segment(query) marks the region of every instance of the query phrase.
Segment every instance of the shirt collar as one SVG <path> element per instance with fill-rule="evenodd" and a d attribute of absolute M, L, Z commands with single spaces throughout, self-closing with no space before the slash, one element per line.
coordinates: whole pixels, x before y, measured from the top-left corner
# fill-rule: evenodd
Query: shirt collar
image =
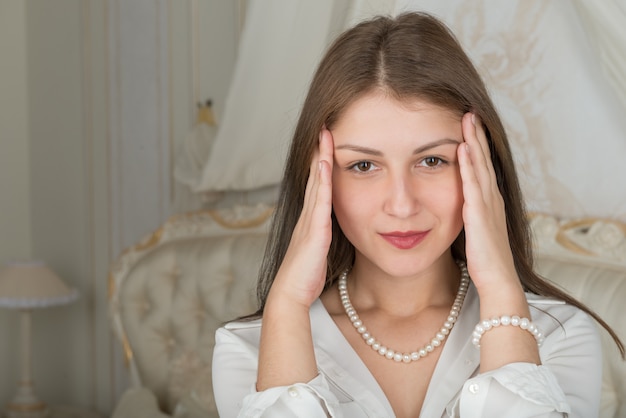
<path fill-rule="evenodd" d="M 440 416 L 450 401 L 456 397 L 466 380 L 477 373 L 479 365 L 479 352 L 471 342 L 473 329 L 480 317 L 478 296 L 475 288 L 471 282 L 464 303 L 457 321 L 446 342 L 430 382 L 420 415 L 430 417 Z M 363 386 L 376 398 L 389 416 L 393 416 L 393 411 L 384 393 L 373 376 L 341 332 L 327 311 L 320 299 L 313 303 L 310 310 L 312 332 L 320 370 L 330 378 L 345 382 L 350 380 L 350 384 L 341 387 L 358 402 L 363 396 Z"/>

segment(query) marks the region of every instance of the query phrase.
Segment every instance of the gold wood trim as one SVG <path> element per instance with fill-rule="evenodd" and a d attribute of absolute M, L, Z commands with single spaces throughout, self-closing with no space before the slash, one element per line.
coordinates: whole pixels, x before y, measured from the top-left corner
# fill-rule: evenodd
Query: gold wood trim
<path fill-rule="evenodd" d="M 258 226 L 262 224 L 271 216 L 274 211 L 274 207 L 270 207 L 265 209 L 262 213 L 255 218 L 251 219 L 240 220 L 230 221 L 224 218 L 217 210 L 209 211 L 208 212 L 212 219 L 220 225 L 226 228 L 233 229 L 237 229 L 252 228 Z"/>
<path fill-rule="evenodd" d="M 145 239 L 131 248 L 132 251 L 136 251 L 138 252 L 143 251 L 152 247 L 159 243 L 163 234 L 163 227 L 162 226 Z"/>
<path fill-rule="evenodd" d="M 577 244 L 566 236 L 564 230 L 559 229 L 556 235 L 555 240 L 562 246 L 573 252 L 583 255 L 589 256 L 596 255 L 592 252 L 583 247 Z"/>
<path fill-rule="evenodd" d="M 110 304 L 110 302 L 116 290 L 116 285 L 114 277 L 112 273 L 109 273 L 108 280 L 108 300 Z"/>
<path fill-rule="evenodd" d="M 626 234 L 626 224 L 616 220 L 592 217 L 591 217 L 574 220 L 566 222 L 560 226 L 555 237 L 556 241 L 564 247 L 570 250 L 583 255 L 597 255 L 597 254 L 581 246 L 569 238 L 565 233 L 568 231 L 584 228 L 590 228 L 595 224 L 600 222 L 605 223 L 609 223 L 618 227 Z"/>
<path fill-rule="evenodd" d="M 132 361 L 134 355 L 126 334 L 124 334 L 121 341 L 123 350 L 124 352 L 125 365 L 127 368 L 131 366 L 130 365 Z"/>
<path fill-rule="evenodd" d="M 39 411 L 43 411 L 47 409 L 47 405 L 44 402 L 38 401 L 35 403 L 31 403 L 25 404 L 12 402 L 7 405 L 7 409 L 10 411 L 20 412 L 25 413 Z"/>

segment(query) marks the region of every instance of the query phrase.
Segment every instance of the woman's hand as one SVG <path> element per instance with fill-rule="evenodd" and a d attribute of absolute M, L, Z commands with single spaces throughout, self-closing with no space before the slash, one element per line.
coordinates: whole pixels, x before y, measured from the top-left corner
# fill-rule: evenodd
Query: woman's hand
<path fill-rule="evenodd" d="M 312 158 L 302 211 L 294 230 L 285 256 L 269 292 L 264 311 L 259 354 L 259 364 L 257 380 L 257 390 L 262 390 L 272 387 L 308 382 L 316 376 L 317 369 L 313 346 L 309 310 L 311 305 L 322 292 L 326 280 L 327 257 L 332 237 L 331 213 L 332 207 L 331 177 L 333 160 L 333 143 L 330 131 L 324 128 L 320 132 L 319 147 Z"/>
<path fill-rule="evenodd" d="M 468 271 L 481 296 L 492 291 L 506 290 L 510 287 L 519 290 L 521 286 L 517 275 L 509 242 L 504 202 L 499 190 L 486 135 L 479 117 L 471 113 L 466 113 L 461 121 L 465 143 L 459 146 L 458 153 L 465 202 L 463 208 L 463 216 L 466 239 L 466 251 Z"/>
<path fill-rule="evenodd" d="M 464 196 L 463 216 L 466 240 L 466 251 L 468 271 L 477 289 L 480 300 L 480 319 L 488 319 L 505 315 L 514 315 L 530 318 L 529 307 L 516 271 L 508 237 L 506 216 L 503 198 L 499 190 L 486 136 L 481 122 L 477 116 L 468 113 L 461 119 L 465 143 L 459 146 L 458 153 Z M 525 362 L 541 364 L 537 345 L 532 334 L 517 327 L 500 326 L 489 331 L 481 339 L 481 356 L 480 369 L 482 373 L 516 362 Z"/>
<path fill-rule="evenodd" d="M 280 268 L 276 276 L 269 297 L 280 295 L 280 299 L 297 303 L 308 308 L 321 293 L 325 284 L 327 268 L 327 257 L 332 237 L 331 213 L 332 209 L 332 190 L 333 142 L 331 132 L 324 127 L 320 132 L 318 149 L 314 153 L 310 167 L 310 173 L 306 188 L 302 212 L 293 232 L 290 243 Z"/>

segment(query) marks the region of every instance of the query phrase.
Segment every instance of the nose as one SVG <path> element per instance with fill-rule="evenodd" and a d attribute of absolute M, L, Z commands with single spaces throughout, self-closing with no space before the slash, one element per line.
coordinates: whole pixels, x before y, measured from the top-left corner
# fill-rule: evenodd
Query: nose
<path fill-rule="evenodd" d="M 410 174 L 397 174 L 390 176 L 386 189 L 386 197 L 384 203 L 384 211 L 389 215 L 399 218 L 407 218 L 417 213 L 420 207 L 415 180 L 411 178 Z"/>

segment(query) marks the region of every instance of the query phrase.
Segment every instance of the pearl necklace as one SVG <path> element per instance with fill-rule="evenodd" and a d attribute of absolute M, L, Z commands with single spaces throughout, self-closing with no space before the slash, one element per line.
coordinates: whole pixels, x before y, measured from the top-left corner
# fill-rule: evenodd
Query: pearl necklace
<path fill-rule="evenodd" d="M 359 317 L 356 311 L 352 305 L 348 294 L 347 281 L 348 269 L 339 276 L 338 283 L 339 294 L 346 313 L 354 327 L 362 337 L 366 344 L 385 358 L 399 362 L 409 363 L 418 360 L 431 352 L 443 342 L 452 329 L 459 315 L 469 284 L 470 279 L 465 262 L 460 261 L 456 261 L 461 271 L 461 279 L 457 294 L 449 314 L 440 331 L 431 339 L 430 343 L 419 349 L 410 353 L 403 353 L 390 349 L 378 341 L 367 329 Z"/>

